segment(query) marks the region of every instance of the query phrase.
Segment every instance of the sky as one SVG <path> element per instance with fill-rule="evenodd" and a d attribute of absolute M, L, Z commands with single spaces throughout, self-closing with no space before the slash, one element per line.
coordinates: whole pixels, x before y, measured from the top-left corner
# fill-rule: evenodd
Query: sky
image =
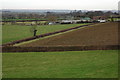
<path fill-rule="evenodd" d="M 4 9 L 63 9 L 78 10 L 117 10 L 118 8 L 118 4 L 119 0 L 2 0 L 0 1 L 1 5 L 1 8 Z"/>

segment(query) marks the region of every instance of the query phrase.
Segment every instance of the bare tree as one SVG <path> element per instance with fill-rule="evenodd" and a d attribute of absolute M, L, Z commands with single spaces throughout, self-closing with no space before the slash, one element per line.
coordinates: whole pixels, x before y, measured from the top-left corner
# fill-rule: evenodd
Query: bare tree
<path fill-rule="evenodd" d="M 35 35 L 36 37 L 37 29 L 37 25 L 35 23 L 31 23 L 33 24 L 30 26 L 30 31 L 34 37 Z"/>

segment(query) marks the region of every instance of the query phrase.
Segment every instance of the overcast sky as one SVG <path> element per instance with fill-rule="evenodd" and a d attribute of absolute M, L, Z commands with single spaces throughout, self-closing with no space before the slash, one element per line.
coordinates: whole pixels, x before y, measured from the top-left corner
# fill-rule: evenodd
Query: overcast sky
<path fill-rule="evenodd" d="M 74 9 L 79 10 L 117 10 L 118 8 L 118 4 L 119 0 L 1 0 L 2 6 L 1 5 L 2 9 L 69 9 L 76 10 Z"/>

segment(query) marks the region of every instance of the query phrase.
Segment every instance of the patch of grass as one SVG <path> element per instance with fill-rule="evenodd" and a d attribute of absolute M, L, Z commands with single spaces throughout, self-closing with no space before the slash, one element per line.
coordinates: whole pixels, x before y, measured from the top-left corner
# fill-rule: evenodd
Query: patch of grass
<path fill-rule="evenodd" d="M 17 40 L 23 39 L 28 37 L 32 37 L 33 35 L 30 31 L 30 27 L 32 26 L 28 26 L 16 25 L 3 25 L 2 28 L 2 39 L 3 43 L 5 43 Z M 84 24 L 67 24 L 63 25 L 45 25 L 37 26 L 37 31 L 38 29 L 37 34 L 38 35 L 51 32 L 57 31 L 69 28 L 78 26 L 82 25 L 86 25 Z"/>
<path fill-rule="evenodd" d="M 77 51 L 59 52 L 38 52 L 20 53 L 3 53 L 3 78 L 117 78 L 118 76 L 118 51 L 116 50 L 97 50 L 95 51 Z"/>

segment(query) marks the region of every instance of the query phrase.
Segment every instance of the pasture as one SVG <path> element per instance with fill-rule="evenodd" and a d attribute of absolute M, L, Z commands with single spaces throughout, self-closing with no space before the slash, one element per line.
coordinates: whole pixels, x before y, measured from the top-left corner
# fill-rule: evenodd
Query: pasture
<path fill-rule="evenodd" d="M 118 51 L 116 50 L 98 50 L 94 51 L 77 51 L 59 52 L 37 52 L 19 53 L 2 53 L 3 57 L 3 78 L 117 78 L 118 76 Z"/>
<path fill-rule="evenodd" d="M 3 25 L 2 28 L 2 40 L 3 42 L 1 43 L 5 43 L 17 40 L 23 39 L 28 37 L 32 37 L 33 35 L 30 31 L 30 27 L 32 26 L 18 25 L 14 25 L 6 24 L 8 25 Z M 51 32 L 57 31 L 65 29 L 74 27 L 87 24 L 89 23 L 85 23 L 83 24 L 71 24 L 57 25 L 41 25 L 37 26 L 37 31 L 38 29 L 37 34 L 38 35 Z"/>

